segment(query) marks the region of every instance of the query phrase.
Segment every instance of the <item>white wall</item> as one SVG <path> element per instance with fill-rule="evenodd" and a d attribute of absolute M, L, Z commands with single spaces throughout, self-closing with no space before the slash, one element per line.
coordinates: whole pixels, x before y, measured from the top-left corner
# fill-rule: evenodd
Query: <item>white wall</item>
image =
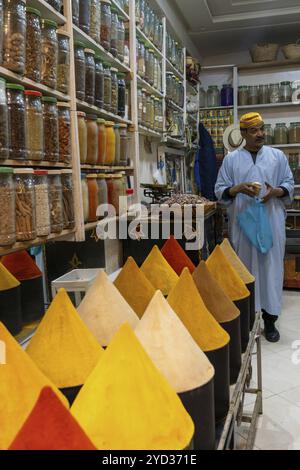
<path fill-rule="evenodd" d="M 153 174 L 157 169 L 158 148 L 158 144 L 156 140 L 151 140 L 151 147 L 152 153 L 148 152 L 144 144 L 146 138 L 140 135 L 140 182 L 146 184 L 144 183 L 152 184 L 154 183 Z M 140 194 L 141 200 L 146 200 L 144 201 L 150 202 L 150 200 L 144 197 L 144 191 L 142 187 Z M 163 182 L 165 182 L 165 176 L 162 170 L 159 172 Z"/>

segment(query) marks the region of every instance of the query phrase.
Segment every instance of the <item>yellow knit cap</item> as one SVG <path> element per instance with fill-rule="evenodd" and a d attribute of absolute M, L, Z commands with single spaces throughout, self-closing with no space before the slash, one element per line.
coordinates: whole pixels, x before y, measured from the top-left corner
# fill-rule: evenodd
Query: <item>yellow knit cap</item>
<path fill-rule="evenodd" d="M 252 127 L 256 127 L 262 125 L 263 125 L 263 121 L 262 117 L 259 113 L 253 112 L 254 113 L 249 113 L 242 116 L 240 120 L 240 128 L 243 129 L 247 129 Z"/>

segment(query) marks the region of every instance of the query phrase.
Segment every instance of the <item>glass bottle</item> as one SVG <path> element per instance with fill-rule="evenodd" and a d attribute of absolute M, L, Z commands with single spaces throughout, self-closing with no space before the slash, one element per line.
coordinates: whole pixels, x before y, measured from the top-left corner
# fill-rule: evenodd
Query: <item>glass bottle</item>
<path fill-rule="evenodd" d="M 98 43 L 100 43 L 100 39 L 101 17 L 101 9 L 100 0 L 90 0 L 90 28 L 89 35 Z"/>
<path fill-rule="evenodd" d="M 110 50 L 111 44 L 111 32 L 112 24 L 111 4 L 110 0 L 101 0 L 101 29 L 100 40 L 101 44 L 106 50 Z"/>
<path fill-rule="evenodd" d="M 62 191 L 63 213 L 63 228 L 67 230 L 71 230 L 75 228 L 75 212 L 74 208 L 73 187 L 73 179 L 72 170 L 62 170 L 61 173 Z"/>
<path fill-rule="evenodd" d="M 98 158 L 98 135 L 97 116 L 95 115 L 87 115 L 86 117 L 87 135 L 87 154 L 86 163 L 92 165 L 96 165 Z"/>
<path fill-rule="evenodd" d="M 34 240 L 37 236 L 36 228 L 35 201 L 35 195 L 33 171 L 32 169 L 25 168 L 14 170 L 15 181 L 16 203 L 16 241 L 25 241 Z"/>
<path fill-rule="evenodd" d="M 71 144 L 71 112 L 69 103 L 61 102 L 57 102 L 58 112 L 59 137 L 59 161 L 66 164 L 70 164 L 72 159 Z"/>
<path fill-rule="evenodd" d="M 26 131 L 27 153 L 27 158 L 30 160 L 34 160 L 38 161 L 43 159 L 44 153 L 44 140 L 43 117 L 42 101 L 41 100 L 42 95 L 40 92 L 28 90 L 24 92 L 26 103 Z"/>
<path fill-rule="evenodd" d="M 112 101 L 112 84 L 111 69 L 109 64 L 104 63 L 103 65 L 104 69 L 104 109 L 110 113 Z"/>
<path fill-rule="evenodd" d="M 48 170 L 49 195 L 50 213 L 50 217 L 51 233 L 58 233 L 62 232 L 64 224 L 63 217 L 63 201 L 62 194 L 61 171 L 59 170 Z"/>
<path fill-rule="evenodd" d="M 26 116 L 24 92 L 24 87 L 21 85 L 7 83 L 6 87 L 7 91 L 7 98 L 8 118 L 10 134 L 9 136 L 10 148 L 10 159 L 25 159 L 27 156 L 26 129 Z"/>
<path fill-rule="evenodd" d="M 99 108 L 103 108 L 104 102 L 104 70 L 103 65 L 101 59 L 101 57 L 97 56 L 95 56 L 95 100 L 94 104 Z"/>
<path fill-rule="evenodd" d="M 70 35 L 66 31 L 58 30 L 58 51 L 57 74 L 57 89 L 61 92 L 65 94 L 69 94 L 70 67 Z"/>
<path fill-rule="evenodd" d="M 42 97 L 43 109 L 44 135 L 44 156 L 45 160 L 51 162 L 55 162 L 59 161 L 59 133 L 58 120 L 57 99 L 53 97 Z"/>
<path fill-rule="evenodd" d="M 118 77 L 118 115 L 122 117 L 126 116 L 125 115 L 126 101 L 126 89 L 125 74 L 119 72 Z"/>
<path fill-rule="evenodd" d="M 125 24 L 121 17 L 119 17 L 118 22 L 118 32 L 117 51 L 117 57 L 120 62 L 124 62 L 125 50 Z"/>
<path fill-rule="evenodd" d="M 115 115 L 119 114 L 118 113 L 118 70 L 114 68 L 111 68 L 111 107 L 110 111 Z"/>
<path fill-rule="evenodd" d="M 42 65 L 41 82 L 45 85 L 51 88 L 55 89 L 57 84 L 57 72 L 58 50 L 57 23 L 51 20 L 42 19 L 42 42 L 41 46 L 42 54 Z"/>
<path fill-rule="evenodd" d="M 85 56 L 85 75 L 86 73 L 85 82 L 85 101 L 90 104 L 94 106 L 95 94 L 95 52 L 91 49 L 86 49 L 84 50 Z"/>
<path fill-rule="evenodd" d="M 25 0 L 6 0 L 4 4 L 4 17 L 3 40 L 3 66 L 12 71 L 20 74 L 24 74 L 25 70 L 26 42 L 26 17 Z"/>
<path fill-rule="evenodd" d="M 37 237 L 45 237 L 49 235 L 51 230 L 50 227 L 50 212 L 49 199 L 48 176 L 48 170 L 34 170 L 34 176 L 35 203 L 36 229 Z"/>
<path fill-rule="evenodd" d="M 26 33 L 26 57 L 25 76 L 33 81 L 40 82 L 41 78 L 42 61 L 41 52 L 42 31 L 41 28 L 41 15 L 40 11 L 31 7 L 26 7 L 26 22 L 27 26 Z"/>
<path fill-rule="evenodd" d="M 8 167 L 0 167 L 0 197 L 2 208 L 0 215 L 0 246 L 8 246 L 13 245 L 16 241 L 16 230 L 15 215 L 16 211 L 15 198 L 15 192 L 13 176 L 13 169 Z"/>
<path fill-rule="evenodd" d="M 7 103 L 6 88 L 6 80 L 0 77 L 0 159 L 9 159 L 9 132 L 8 111 Z"/>
<path fill-rule="evenodd" d="M 76 98 L 84 102 L 85 98 L 85 90 L 86 76 L 85 55 L 84 51 L 85 47 L 83 43 L 79 42 L 75 42 L 74 47 L 75 70 L 76 92 Z"/>
<path fill-rule="evenodd" d="M 87 34 L 89 34 L 90 30 L 90 6 L 91 0 L 79 0 L 79 27 Z"/>

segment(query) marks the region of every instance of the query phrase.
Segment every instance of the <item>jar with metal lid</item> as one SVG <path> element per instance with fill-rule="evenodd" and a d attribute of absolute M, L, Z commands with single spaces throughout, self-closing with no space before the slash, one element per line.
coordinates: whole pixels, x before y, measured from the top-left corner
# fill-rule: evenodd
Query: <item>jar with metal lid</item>
<path fill-rule="evenodd" d="M 269 99 L 269 85 L 259 85 L 259 104 L 264 104 L 268 103 Z"/>
<path fill-rule="evenodd" d="M 6 80 L 0 77 L 0 159 L 9 159 L 9 133 L 8 112 L 7 104 L 6 87 Z"/>
<path fill-rule="evenodd" d="M 89 213 L 88 220 L 89 222 L 93 222 L 97 220 L 97 214 L 96 216 L 98 205 L 98 191 L 97 178 L 97 174 L 88 174 L 86 178 L 87 178 L 88 193 L 89 199 Z"/>
<path fill-rule="evenodd" d="M 95 115 L 87 115 L 86 117 L 87 135 L 87 155 L 86 162 L 87 164 L 96 165 L 98 158 L 98 135 L 97 116 Z"/>
<path fill-rule="evenodd" d="M 44 170 L 34 170 L 34 179 L 35 201 L 36 229 L 37 237 L 44 237 L 49 235 L 51 231 L 50 226 L 50 212 L 49 199 L 48 176 L 48 171 Z"/>
<path fill-rule="evenodd" d="M 98 206 L 109 203 L 108 202 L 108 192 L 106 179 L 106 175 L 104 174 L 99 174 L 97 175 L 98 195 Z"/>
<path fill-rule="evenodd" d="M 125 24 L 121 17 L 119 17 L 118 22 L 118 32 L 117 51 L 117 58 L 120 60 L 118 61 L 124 62 L 125 48 Z"/>
<path fill-rule="evenodd" d="M 87 34 L 89 34 L 90 30 L 90 8 L 91 0 L 79 0 L 79 27 Z"/>
<path fill-rule="evenodd" d="M 51 233 L 58 233 L 62 232 L 64 224 L 63 217 L 63 200 L 62 195 L 61 170 L 49 170 L 48 173 L 49 195 L 50 215 L 50 219 Z"/>
<path fill-rule="evenodd" d="M 55 89 L 57 84 L 57 73 L 58 51 L 57 23 L 51 20 L 42 19 L 42 41 L 41 45 L 42 65 L 41 82 L 45 85 Z"/>
<path fill-rule="evenodd" d="M 145 57 L 145 43 L 142 41 L 138 41 L 138 55 L 137 68 L 137 72 L 140 77 L 144 79 L 145 77 L 146 68 Z"/>
<path fill-rule="evenodd" d="M 122 117 L 126 116 L 125 115 L 126 107 L 126 89 L 125 74 L 119 72 L 118 77 L 118 110 L 117 114 Z"/>
<path fill-rule="evenodd" d="M 74 25 L 79 26 L 79 0 L 72 0 L 72 20 Z"/>
<path fill-rule="evenodd" d="M 42 95 L 39 91 L 26 90 L 24 93 L 25 97 L 26 109 L 26 131 L 27 153 L 27 158 L 30 160 L 35 160 L 39 161 L 43 159 L 44 153 L 44 139 L 43 116 L 43 111 L 41 99 Z"/>
<path fill-rule="evenodd" d="M 292 100 L 293 89 L 292 88 L 291 82 L 287 81 L 285 81 L 280 83 L 280 101 L 283 102 L 291 102 Z"/>
<path fill-rule="evenodd" d="M 85 56 L 85 71 L 86 75 L 85 84 L 85 101 L 90 104 L 92 105 L 94 104 L 95 96 L 95 52 L 91 49 L 86 49 L 84 50 Z"/>
<path fill-rule="evenodd" d="M 118 70 L 114 68 L 111 68 L 111 110 L 110 108 L 111 113 L 115 114 L 116 116 L 118 113 Z"/>
<path fill-rule="evenodd" d="M 58 111 L 58 115 L 59 137 L 59 161 L 70 165 L 72 159 L 71 144 L 71 117 L 70 104 L 63 102 L 57 102 Z"/>
<path fill-rule="evenodd" d="M 138 114 L 138 123 L 141 124 L 142 124 L 143 106 L 143 93 L 141 88 L 138 88 L 137 91 L 137 96 Z"/>
<path fill-rule="evenodd" d="M 128 139 L 127 125 L 125 124 L 120 124 L 120 160 L 119 162 L 120 166 L 127 166 L 128 156 L 128 143 L 129 137 Z"/>
<path fill-rule="evenodd" d="M 117 57 L 118 51 L 118 13 L 117 9 L 113 6 L 111 8 L 111 31 L 110 46 L 110 50 L 111 54 L 115 57 Z"/>
<path fill-rule="evenodd" d="M 149 125 L 147 113 L 147 93 L 145 89 L 143 89 L 142 92 L 142 124 L 143 126 L 147 126 Z"/>
<path fill-rule="evenodd" d="M 115 161 L 116 138 L 115 136 L 114 127 L 114 123 L 110 121 L 105 122 L 106 130 L 106 155 L 105 164 L 108 165 L 113 165 Z"/>
<path fill-rule="evenodd" d="M 208 87 L 207 98 L 207 106 L 210 107 L 219 107 L 220 105 L 220 92 L 218 87 L 216 86 L 210 86 Z"/>
<path fill-rule="evenodd" d="M 6 167 L 0 167 L 0 198 L 1 202 L 0 221 L 0 246 L 8 246 L 13 245 L 16 241 L 16 233 L 15 214 L 16 210 L 15 201 L 15 195 L 13 175 L 13 169 Z"/>
<path fill-rule="evenodd" d="M 86 78 L 85 55 L 85 51 L 84 53 L 85 48 L 84 44 L 80 42 L 75 42 L 74 47 L 74 53 L 75 71 L 76 93 L 76 98 L 84 102 L 85 98 L 85 86 Z"/>
<path fill-rule="evenodd" d="M 259 103 L 259 99 L 258 86 L 249 86 L 248 89 L 248 104 L 251 105 L 255 105 Z"/>
<path fill-rule="evenodd" d="M 100 39 L 101 17 L 101 9 L 100 0 L 90 0 L 90 28 L 89 35 L 98 43 L 100 43 Z"/>
<path fill-rule="evenodd" d="M 44 157 L 46 161 L 55 162 L 59 161 L 59 133 L 58 120 L 57 99 L 52 97 L 42 97 L 43 107 L 44 134 Z"/>
<path fill-rule="evenodd" d="M 9 83 L 6 85 L 7 93 L 8 119 L 10 132 L 9 140 L 10 144 L 10 159 L 25 159 L 27 156 L 26 129 L 26 114 L 24 92 L 24 87 L 16 84 Z"/>
<path fill-rule="evenodd" d="M 41 24 L 41 15 L 40 11 L 31 7 L 26 7 L 26 21 L 27 25 L 26 34 L 26 57 L 25 76 L 33 81 L 40 82 L 41 78 L 42 61 L 41 52 L 41 43 L 42 39 Z"/>
<path fill-rule="evenodd" d="M 35 203 L 35 195 L 33 171 L 32 169 L 24 168 L 14 169 L 16 200 L 16 241 L 26 241 L 35 239 L 37 236 L 36 230 Z"/>
<path fill-rule="evenodd" d="M 274 135 L 274 144 L 277 145 L 283 145 L 288 144 L 288 129 L 285 123 L 278 123 L 275 128 Z"/>
<path fill-rule="evenodd" d="M 48 2 L 56 11 L 61 12 L 62 7 L 63 3 L 63 0 L 47 0 L 47 4 Z"/>
<path fill-rule="evenodd" d="M 75 213 L 74 209 L 73 186 L 73 179 L 72 170 L 62 170 L 61 173 L 62 190 L 63 212 L 63 219 L 64 229 L 71 230 L 75 228 Z"/>
<path fill-rule="evenodd" d="M 265 145 L 273 145 L 274 141 L 274 131 L 271 124 L 265 124 L 264 128 L 265 130 Z"/>
<path fill-rule="evenodd" d="M 82 196 L 83 208 L 83 212 L 84 222 L 86 223 L 88 222 L 89 214 L 89 199 L 87 181 L 86 176 L 85 174 L 81 174 L 81 184 Z"/>
<path fill-rule="evenodd" d="M 244 106 L 248 105 L 249 94 L 249 90 L 248 86 L 240 86 L 238 89 L 238 102 L 239 106 Z"/>
<path fill-rule="evenodd" d="M 120 165 L 120 126 L 119 124 L 115 124 L 114 126 L 115 138 L 115 158 L 114 165 Z"/>
<path fill-rule="evenodd" d="M 78 131 L 79 143 L 80 157 L 80 161 L 81 165 L 86 163 L 87 155 L 87 135 L 86 114 L 83 112 L 77 112 Z"/>
<path fill-rule="evenodd" d="M 57 75 L 57 89 L 61 92 L 65 94 L 69 94 L 70 67 L 70 34 L 62 30 L 58 30 L 57 37 L 58 35 L 58 52 Z"/>
<path fill-rule="evenodd" d="M 292 144 L 299 144 L 300 142 L 300 122 L 293 122 L 290 124 L 289 131 L 289 143 Z"/>
<path fill-rule="evenodd" d="M 24 74 L 25 70 L 26 44 L 26 4 L 25 0 L 6 0 L 4 4 L 3 52 L 3 66 L 12 71 L 20 74 Z"/>
<path fill-rule="evenodd" d="M 100 165 L 104 165 L 106 160 L 106 133 L 105 120 L 100 118 L 98 120 L 97 118 L 98 134 L 98 153 L 97 164 Z"/>
<path fill-rule="evenodd" d="M 111 111 L 112 99 L 112 82 L 111 69 L 109 64 L 104 63 L 103 65 L 104 69 L 104 109 L 109 112 Z"/>
<path fill-rule="evenodd" d="M 101 44 L 106 50 L 110 50 L 111 44 L 111 35 L 112 21 L 111 4 L 110 0 L 101 0 L 101 32 L 100 36 Z"/>
<path fill-rule="evenodd" d="M 102 62 L 100 57 L 99 56 L 95 56 L 95 98 L 94 105 L 99 108 L 103 108 L 104 102 L 104 71 Z"/>
<path fill-rule="evenodd" d="M 277 84 L 270 84 L 269 87 L 269 103 L 279 103 L 280 101 L 280 86 L 277 82 Z"/>

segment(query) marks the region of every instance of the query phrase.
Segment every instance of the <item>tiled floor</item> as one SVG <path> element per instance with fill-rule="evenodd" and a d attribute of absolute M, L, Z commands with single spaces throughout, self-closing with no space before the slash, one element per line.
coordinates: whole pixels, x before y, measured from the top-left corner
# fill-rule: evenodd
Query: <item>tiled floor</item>
<path fill-rule="evenodd" d="M 255 448 L 263 450 L 275 449 L 280 450 L 300 450 L 300 292 L 290 291 L 284 291 L 284 309 L 278 324 L 281 335 L 280 343 L 274 344 L 268 343 L 264 338 L 262 339 L 263 383 L 263 415 L 259 419 L 255 443 Z M 247 427 L 241 427 L 239 431 L 238 447 L 242 449 L 245 444 L 244 438 Z M 253 405 L 253 400 L 249 399 L 246 408 L 250 410 Z M 253 375 L 255 384 L 256 369 L 253 363 Z"/>

